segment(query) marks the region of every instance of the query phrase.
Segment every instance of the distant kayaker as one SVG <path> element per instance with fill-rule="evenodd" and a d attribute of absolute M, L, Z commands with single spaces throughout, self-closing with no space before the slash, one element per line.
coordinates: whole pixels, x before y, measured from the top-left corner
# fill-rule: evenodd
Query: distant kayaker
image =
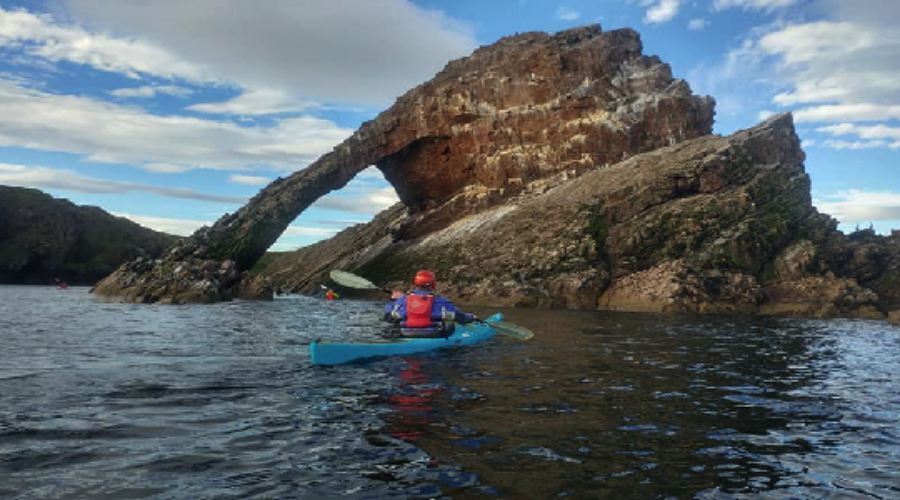
<path fill-rule="evenodd" d="M 325 300 L 329 301 L 333 301 L 339 298 L 339 295 L 332 290 L 333 289 L 328 289 L 325 294 Z"/>
<path fill-rule="evenodd" d="M 414 277 L 414 290 L 408 294 L 394 290 L 392 297 L 393 301 L 386 306 L 383 319 L 399 325 L 402 336 L 407 337 L 425 338 L 444 337 L 453 334 L 453 323 L 467 324 L 477 320 L 477 316 L 465 313 L 456 308 L 449 299 L 435 294 L 437 285 L 435 273 L 427 270 L 421 270 Z"/>

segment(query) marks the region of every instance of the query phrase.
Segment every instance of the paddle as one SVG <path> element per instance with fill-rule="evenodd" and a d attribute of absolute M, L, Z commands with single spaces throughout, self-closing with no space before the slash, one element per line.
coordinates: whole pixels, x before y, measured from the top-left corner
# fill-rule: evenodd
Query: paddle
<path fill-rule="evenodd" d="M 486 322 L 478 318 L 477 322 L 489 324 L 502 334 L 509 337 L 524 341 L 531 339 L 535 334 L 530 330 L 506 321 L 500 321 Z"/>
<path fill-rule="evenodd" d="M 332 270 L 329 274 L 332 280 L 338 284 L 350 288 L 368 290 L 378 290 L 390 294 L 393 292 L 387 289 L 378 287 L 369 280 L 348 272 L 337 270 Z"/>
<path fill-rule="evenodd" d="M 334 283 L 350 288 L 368 290 L 378 290 L 390 294 L 394 292 L 384 288 L 380 288 L 370 281 L 354 274 L 345 271 L 333 270 L 329 274 Z M 530 340 L 534 335 L 532 331 L 518 325 L 505 321 L 495 321 L 488 323 L 500 333 L 509 337 L 515 338 L 519 340 Z M 485 321 L 478 319 L 477 322 L 486 323 Z"/>

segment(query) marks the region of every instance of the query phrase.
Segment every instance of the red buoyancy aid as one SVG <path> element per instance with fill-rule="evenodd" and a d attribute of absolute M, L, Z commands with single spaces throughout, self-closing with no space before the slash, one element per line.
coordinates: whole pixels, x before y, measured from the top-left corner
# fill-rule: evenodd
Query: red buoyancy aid
<path fill-rule="evenodd" d="M 421 296 L 421 295 L 412 294 L 406 297 L 406 304 L 407 318 L 405 326 L 409 328 L 429 328 L 437 326 L 431 321 L 431 312 L 435 299 L 434 295 Z"/>

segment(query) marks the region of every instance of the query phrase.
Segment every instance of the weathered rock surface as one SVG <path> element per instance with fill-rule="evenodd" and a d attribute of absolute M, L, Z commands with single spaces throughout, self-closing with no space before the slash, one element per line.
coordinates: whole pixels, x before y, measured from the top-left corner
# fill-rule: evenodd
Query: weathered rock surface
<path fill-rule="evenodd" d="M 212 303 L 234 299 L 257 300 L 272 300 L 272 285 L 268 278 L 250 275 L 248 271 L 238 271 L 232 261 L 219 262 L 214 260 L 187 257 L 177 261 L 155 260 L 140 258 L 125 264 L 93 288 L 92 293 L 117 301 L 143 303 L 180 304 L 191 303 Z M 114 286 L 113 294 L 107 289 Z"/>
<path fill-rule="evenodd" d="M 517 195 L 543 189 L 546 183 L 577 176 L 637 154 L 711 133 L 713 119 L 713 100 L 694 96 L 685 81 L 672 79 L 670 67 L 655 57 L 643 56 L 639 35 L 630 29 L 602 32 L 597 25 L 554 34 L 530 33 L 505 38 L 447 65 L 435 78 L 408 92 L 375 119 L 362 125 L 354 135 L 305 169 L 269 185 L 236 213 L 224 216 L 212 227 L 199 231 L 151 267 L 133 266 L 116 273 L 95 289 L 98 294 L 157 301 L 173 296 L 192 297 L 192 283 L 182 292 L 170 273 L 186 259 L 232 261 L 238 271 L 248 270 L 301 212 L 322 195 L 342 187 L 366 166 L 377 165 L 397 191 L 408 212 L 398 234 L 407 239 L 428 234 L 465 217 L 502 204 Z M 222 298 L 231 294 L 223 289 Z"/>
<path fill-rule="evenodd" d="M 157 232 L 120 217 L 116 217 L 96 207 L 78 206 L 64 199 L 58 199 L 34 189 L 0 186 L 0 283 L 31 284 L 54 284 L 54 277 L 71 284 L 90 285 L 98 281 L 124 263 L 138 257 L 157 258 L 169 246 L 179 239 L 175 236 Z"/>
<path fill-rule="evenodd" d="M 271 295 L 271 285 L 246 273 L 290 222 L 317 198 L 343 185 L 371 163 L 377 165 L 397 190 L 402 202 L 367 223 L 272 262 L 265 271 L 276 287 L 309 292 L 316 291 L 331 269 L 349 269 L 385 286 L 405 287 L 418 268 L 437 270 L 443 293 L 467 303 L 695 313 L 743 313 L 878 317 L 900 306 L 900 233 L 885 238 L 866 231 L 845 235 L 837 231 L 837 222 L 813 209 L 803 155 L 790 115 L 780 115 L 729 137 L 710 136 L 713 100 L 693 96 L 684 81 L 673 80 L 667 64 L 641 54 L 639 37 L 630 29 L 603 33 L 596 26 L 551 35 L 532 33 L 506 38 L 448 66 L 435 78 L 404 95 L 393 106 L 312 165 L 263 189 L 246 207 L 201 230 L 157 261 L 129 262 L 97 287 L 97 294 L 142 302 L 202 302 Z"/>
<path fill-rule="evenodd" d="M 900 326 L 900 310 L 890 311 L 888 318 L 890 323 L 894 325 Z"/>
<path fill-rule="evenodd" d="M 698 313 L 751 313 L 825 316 L 884 317 L 883 312 L 896 305 L 900 238 L 864 234 L 844 235 L 836 230 L 837 222 L 813 209 L 803 155 L 790 115 L 779 115 L 753 128 L 726 137 L 706 136 L 643 154 L 568 181 L 547 181 L 540 189 L 522 193 L 505 204 L 462 219 L 445 228 L 412 238 L 418 218 L 399 204 L 368 224 L 350 228 L 335 237 L 274 261 L 268 270 L 278 285 L 310 291 L 326 280 L 328 269 L 349 269 L 385 286 L 406 286 L 418 267 L 436 269 L 443 292 L 467 303 Z"/>

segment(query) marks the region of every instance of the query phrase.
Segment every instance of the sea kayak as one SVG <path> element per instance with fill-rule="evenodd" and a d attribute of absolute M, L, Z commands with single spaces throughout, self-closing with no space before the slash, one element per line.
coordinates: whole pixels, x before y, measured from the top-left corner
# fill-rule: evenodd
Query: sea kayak
<path fill-rule="evenodd" d="M 366 342 L 344 343 L 316 340 L 309 345 L 313 364 L 328 365 L 340 364 L 362 359 L 373 357 L 399 355 L 419 353 L 447 347 L 471 345 L 487 340 L 495 336 L 496 331 L 489 323 L 502 321 L 503 317 L 502 313 L 497 313 L 483 321 L 466 325 L 457 325 L 454 333 L 448 337 L 442 338 L 399 339 L 379 342 Z"/>

